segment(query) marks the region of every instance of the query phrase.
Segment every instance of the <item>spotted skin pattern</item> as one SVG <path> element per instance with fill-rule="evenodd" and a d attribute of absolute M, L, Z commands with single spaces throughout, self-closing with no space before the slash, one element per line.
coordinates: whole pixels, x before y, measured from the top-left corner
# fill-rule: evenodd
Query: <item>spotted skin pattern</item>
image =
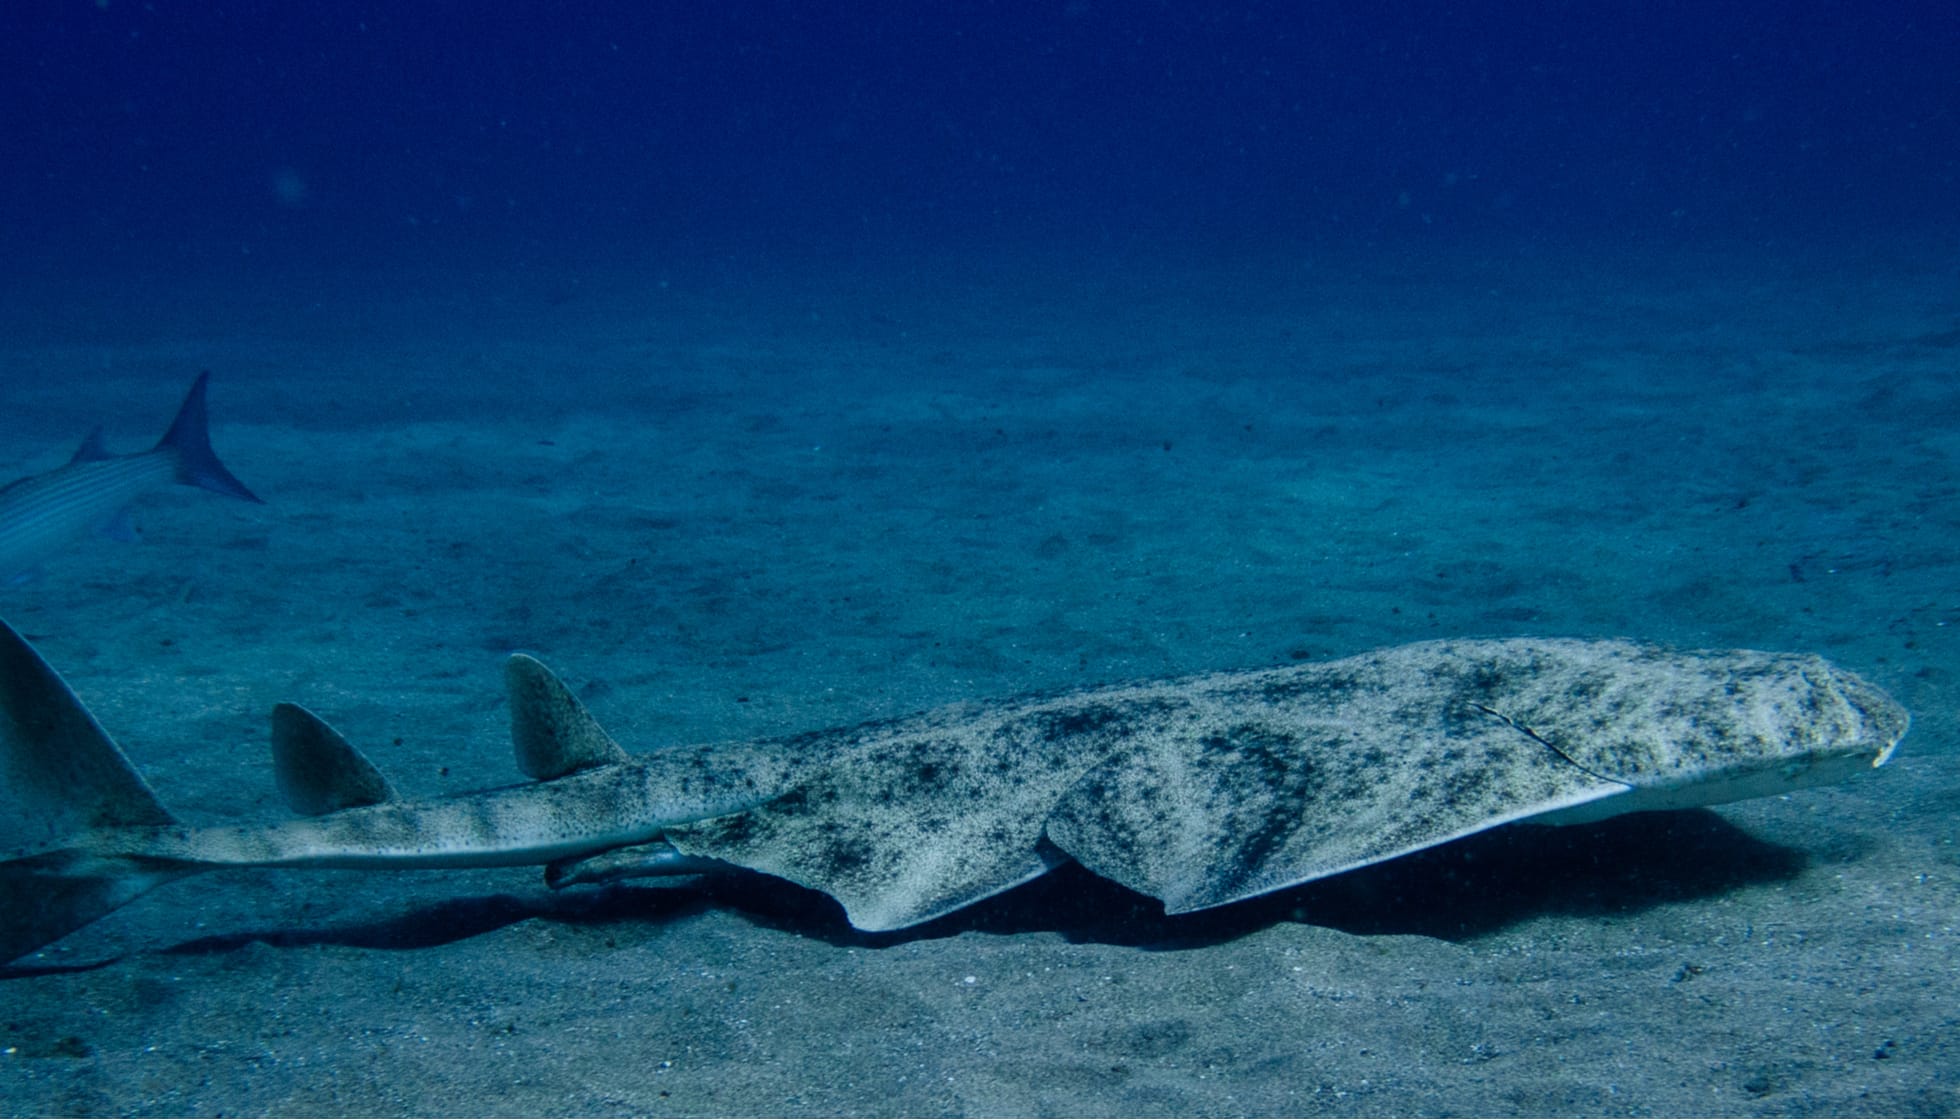
<path fill-rule="evenodd" d="M 775 874 L 837 897 L 857 928 L 880 931 L 920 923 L 1036 877 L 1065 858 L 1162 901 L 1172 913 L 1212 907 L 1393 857 L 1502 824 L 1651 788 L 1691 787 L 1709 775 L 1747 774 L 1825 758 L 1881 759 L 1904 731 L 1905 714 L 1877 689 L 1815 657 L 1747 652 L 1685 653 L 1622 642 L 1518 639 L 1425 642 L 1322 664 L 1147 682 L 983 706 L 961 705 L 905 719 L 798 737 L 783 744 L 815 765 L 808 779 L 756 809 L 665 830 L 677 850 Z"/>

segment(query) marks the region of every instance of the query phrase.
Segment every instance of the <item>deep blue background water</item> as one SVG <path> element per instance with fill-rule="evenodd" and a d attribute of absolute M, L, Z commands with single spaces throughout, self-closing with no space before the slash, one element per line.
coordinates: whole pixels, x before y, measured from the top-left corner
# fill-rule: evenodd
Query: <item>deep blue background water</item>
<path fill-rule="evenodd" d="M 980 2 L 250 3 L 21 0 L 0 11 L 0 248 L 16 261 L 70 268 L 373 264 L 479 256 L 557 263 L 614 257 L 708 258 L 741 246 L 794 255 L 970 247 L 1189 251 L 1462 236 L 1783 237 L 1951 225 L 1960 186 L 1960 7 L 1950 3 L 1694 2 L 1509 4 Z"/>

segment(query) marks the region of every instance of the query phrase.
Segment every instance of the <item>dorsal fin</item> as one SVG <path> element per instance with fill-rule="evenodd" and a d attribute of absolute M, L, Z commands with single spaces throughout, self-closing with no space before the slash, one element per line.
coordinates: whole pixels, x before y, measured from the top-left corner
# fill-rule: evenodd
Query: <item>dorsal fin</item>
<path fill-rule="evenodd" d="M 301 815 L 314 816 L 396 800 L 398 796 L 382 773 L 338 732 L 312 712 L 296 704 L 279 703 L 272 714 L 272 747 L 277 783 L 290 808 Z"/>
<path fill-rule="evenodd" d="M 14 629 L 0 621 L 0 849 L 42 845 L 91 829 L 171 824 L 173 818 L 61 678 Z"/>
<path fill-rule="evenodd" d="M 102 427 L 98 426 L 89 433 L 69 461 L 70 465 L 107 459 L 111 457 L 105 446 Z"/>
<path fill-rule="evenodd" d="M 629 756 L 606 733 L 567 688 L 545 665 L 526 654 L 513 654 L 506 664 L 506 680 L 511 712 L 513 745 L 520 770 L 536 780 L 550 780 L 586 768 L 629 761 Z"/>

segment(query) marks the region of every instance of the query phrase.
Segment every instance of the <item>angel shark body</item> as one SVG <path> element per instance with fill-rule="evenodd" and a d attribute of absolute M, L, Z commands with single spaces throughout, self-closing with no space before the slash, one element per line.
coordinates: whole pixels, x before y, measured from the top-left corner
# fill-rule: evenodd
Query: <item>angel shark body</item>
<path fill-rule="evenodd" d="M 16 633 L 0 624 L 0 799 L 1 804 L 0 961 L 15 959 L 177 877 L 227 867 L 446 867 L 544 864 L 552 886 L 738 868 L 766 872 L 833 895 L 860 930 L 910 927 L 1008 889 L 1068 860 L 1163 901 L 1171 913 L 1213 907 L 1395 857 L 1515 820 L 1567 823 L 1635 811 L 1705 805 L 1837 781 L 1884 763 L 1907 728 L 1906 713 L 1872 685 L 1815 657 L 1751 652 L 1682 653 L 1628 643 L 1530 639 L 1426 642 L 1322 664 L 1202 676 L 940 709 L 910 717 L 775 739 L 679 747 L 628 757 L 544 666 L 520 654 L 507 665 L 514 744 L 530 783 L 419 803 L 400 800 L 372 764 L 311 712 L 284 704 L 274 714 L 275 774 L 301 819 L 259 826 L 181 828 L 54 672 Z"/>

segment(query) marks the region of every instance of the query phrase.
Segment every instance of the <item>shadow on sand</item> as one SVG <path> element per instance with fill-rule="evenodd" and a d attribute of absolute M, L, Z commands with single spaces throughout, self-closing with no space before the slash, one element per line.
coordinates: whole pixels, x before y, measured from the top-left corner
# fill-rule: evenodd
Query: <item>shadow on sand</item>
<path fill-rule="evenodd" d="M 588 927 L 678 920 L 714 907 L 732 908 L 757 925 L 843 945 L 872 948 L 974 932 L 1005 936 L 1050 931 L 1074 941 L 1173 950 L 1223 943 L 1283 922 L 1306 922 L 1360 935 L 1409 934 L 1452 940 L 1471 939 L 1541 915 L 1626 914 L 1673 901 L 1719 896 L 1740 886 L 1789 880 L 1808 862 L 1804 852 L 1754 839 L 1711 811 L 1637 814 L 1581 827 L 1508 826 L 1412 855 L 1210 911 L 1167 917 L 1156 902 L 1070 864 L 1034 882 L 924 925 L 892 933 L 866 934 L 848 927 L 840 907 L 825 895 L 757 874 L 680 885 L 474 897 L 442 901 L 371 922 L 306 929 L 257 930 L 198 938 L 168 950 L 178 954 L 221 954 L 254 942 L 280 946 L 337 945 L 390 950 L 410 950 L 461 941 L 531 918 Z M 57 969 L 17 968 L 3 973 L 10 976 L 92 967 L 70 965 Z"/>

